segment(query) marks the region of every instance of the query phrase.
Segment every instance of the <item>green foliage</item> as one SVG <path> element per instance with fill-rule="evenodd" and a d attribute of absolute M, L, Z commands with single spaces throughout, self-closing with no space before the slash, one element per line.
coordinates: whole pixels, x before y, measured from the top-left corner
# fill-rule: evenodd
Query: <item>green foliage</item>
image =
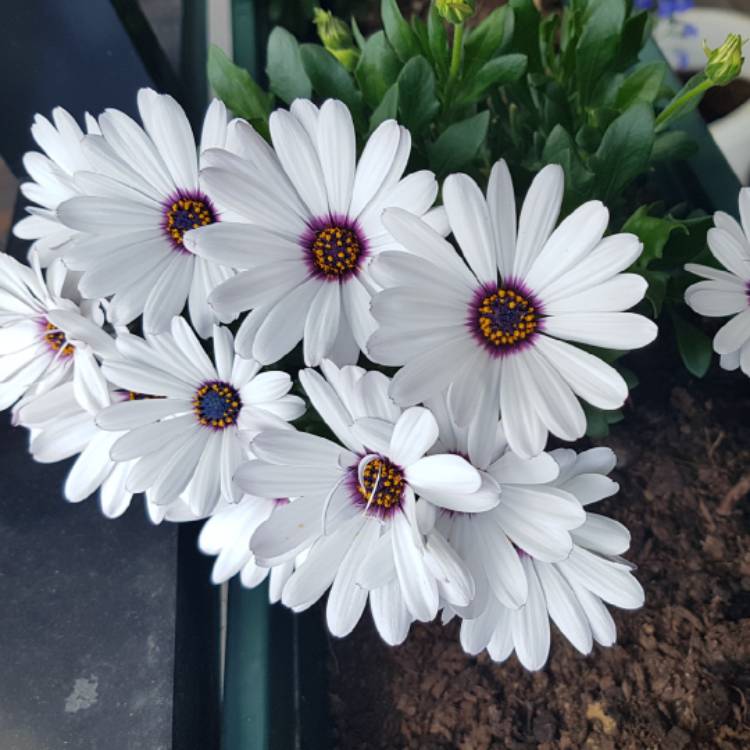
<path fill-rule="evenodd" d="M 268 134 L 268 121 L 273 101 L 273 96 L 264 92 L 252 78 L 249 72 L 235 65 L 220 48 L 213 45 L 209 48 L 208 61 L 208 79 L 212 88 L 233 113 L 248 120 L 260 133 Z"/>
<path fill-rule="evenodd" d="M 289 105 L 295 98 L 309 98 L 312 93 L 312 86 L 303 66 L 298 42 L 292 34 L 280 27 L 276 27 L 270 34 L 268 43 L 266 73 L 268 77 L 271 91 L 283 101 Z"/>

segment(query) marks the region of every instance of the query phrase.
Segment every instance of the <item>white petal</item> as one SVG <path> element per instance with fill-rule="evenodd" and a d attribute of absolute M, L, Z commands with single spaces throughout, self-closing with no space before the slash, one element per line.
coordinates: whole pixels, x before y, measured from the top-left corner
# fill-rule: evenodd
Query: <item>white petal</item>
<path fill-rule="evenodd" d="M 389 457 L 397 463 L 405 467 L 409 467 L 420 459 L 432 446 L 438 438 L 438 425 L 433 415 L 426 409 L 419 407 L 413 407 L 404 411 L 394 426 L 390 442 Z"/>
<path fill-rule="evenodd" d="M 586 614 L 570 586 L 552 564 L 536 563 L 534 567 L 541 583 L 550 617 L 560 630 L 576 649 L 584 655 L 590 653 L 593 646 L 593 637 Z"/>
<path fill-rule="evenodd" d="M 529 591 L 527 603 L 523 608 L 514 614 L 511 620 L 513 639 L 518 658 L 525 668 L 531 671 L 536 671 L 543 667 L 549 654 L 550 636 L 549 620 L 543 593 L 537 575 L 535 567 L 529 557 L 524 557 L 523 564 L 529 584 Z"/>
<path fill-rule="evenodd" d="M 385 642 L 393 646 L 401 644 L 407 637 L 409 628 L 413 619 L 404 601 L 398 581 L 394 581 L 370 593 L 370 606 L 374 622 L 379 633 Z"/>
<path fill-rule="evenodd" d="M 313 216 L 320 217 L 328 213 L 328 205 L 326 188 L 318 155 L 308 134 L 296 118 L 289 112 L 277 108 L 270 117 L 269 124 L 273 144 L 279 159 L 292 182 Z"/>
<path fill-rule="evenodd" d="M 330 99 L 325 101 L 320 110 L 317 125 L 317 148 L 328 196 L 328 209 L 333 214 L 346 215 L 349 210 L 355 173 L 356 147 L 354 127 L 350 111 L 341 101 Z"/>
<path fill-rule="evenodd" d="M 311 544 L 321 533 L 321 517 L 325 496 L 317 496 L 302 499 L 276 509 L 268 521 L 261 525 L 250 540 L 250 549 L 263 565 L 273 565 L 292 558 L 300 551 Z"/>
<path fill-rule="evenodd" d="M 747 249 L 747 242 L 742 243 L 729 233 L 717 228 L 710 228 L 707 234 L 707 242 L 712 253 L 719 262 L 726 268 L 744 281 L 750 280 L 750 255 Z"/>
<path fill-rule="evenodd" d="M 571 268 L 576 268 L 581 260 L 585 258 L 601 240 L 609 220 L 609 212 L 600 201 L 588 201 L 572 212 L 551 235 L 531 267 L 524 280 L 529 287 L 541 295 L 547 286 Z"/>
<path fill-rule="evenodd" d="M 391 167 L 399 145 L 400 133 L 398 124 L 393 120 L 387 120 L 378 127 L 370 137 L 364 147 L 356 169 L 349 212 L 352 217 L 357 217 L 379 190 Z"/>
<path fill-rule="evenodd" d="M 635 609 L 641 607 L 644 601 L 644 592 L 639 583 L 625 567 L 602 558 L 595 554 L 575 546 L 568 559 L 559 563 L 559 568 L 570 582 L 579 584 L 610 604 L 626 609 Z"/>
<path fill-rule="evenodd" d="M 431 490 L 443 494 L 453 493 L 467 495 L 477 491 L 481 485 L 481 477 L 478 471 L 460 456 L 453 454 L 442 454 L 423 457 L 413 464 L 409 465 L 405 472 L 407 481 L 419 492 L 423 491 L 429 496 Z"/>
<path fill-rule="evenodd" d="M 433 619 L 437 613 L 439 601 L 437 583 L 426 567 L 421 550 L 414 544 L 414 533 L 404 512 L 397 512 L 391 521 L 392 530 L 391 537 L 394 557 L 399 583 L 405 603 L 411 614 L 415 619 L 425 622 Z"/>
<path fill-rule="evenodd" d="M 158 94 L 150 89 L 140 89 L 137 96 L 139 110 L 146 129 L 169 170 L 176 185 L 182 190 L 196 190 L 198 186 L 197 158 L 195 142 L 190 125 L 183 109 L 172 97 L 166 94 Z"/>
<path fill-rule="evenodd" d="M 343 637 L 349 634 L 359 621 L 367 601 L 368 591 L 356 585 L 359 568 L 380 532 L 379 523 L 374 520 L 364 521 L 351 544 L 347 553 L 342 561 L 330 590 L 326 610 L 328 628 L 334 636 Z"/>
<path fill-rule="evenodd" d="M 656 325 L 645 317 L 637 314 L 624 312 L 612 313 L 568 313 L 544 318 L 544 331 L 552 336 L 591 345 L 622 350 L 627 350 L 644 347 L 655 339 L 658 332 Z"/>
<path fill-rule="evenodd" d="M 630 533 L 624 525 L 610 518 L 594 513 L 587 513 L 585 523 L 571 532 L 575 543 L 588 549 L 606 555 L 617 555 L 624 554 L 630 546 Z"/>
<path fill-rule="evenodd" d="M 628 388 L 623 378 L 613 367 L 594 355 L 570 344 L 542 335 L 535 342 L 535 346 L 553 365 L 577 395 L 598 408 L 607 409 L 616 409 L 622 406 L 627 398 Z"/>
<path fill-rule="evenodd" d="M 512 275 L 516 244 L 516 212 L 515 199 L 511 177 L 506 162 L 501 159 L 493 165 L 490 175 L 487 191 L 487 204 L 494 237 L 494 243 L 497 253 L 497 264 L 503 278 Z"/>
<path fill-rule="evenodd" d="M 472 519 L 475 531 L 475 536 L 489 585 L 493 593 L 503 605 L 513 609 L 520 607 L 525 604 L 528 594 L 527 578 L 517 552 L 496 522 L 487 518 L 476 516 Z"/>
<path fill-rule="evenodd" d="M 719 354 L 728 354 L 739 350 L 750 338 L 750 309 L 748 309 L 732 318 L 720 328 L 714 338 L 713 343 L 714 350 Z"/>
<path fill-rule="evenodd" d="M 316 366 L 329 354 L 338 332 L 341 312 L 341 305 L 340 284 L 333 282 L 327 282 L 319 285 L 317 293 L 310 303 L 305 320 L 304 329 L 304 354 L 305 364 L 309 366 Z"/>
<path fill-rule="evenodd" d="M 468 175 L 454 174 L 446 178 L 443 187 L 443 200 L 454 235 L 466 259 L 480 282 L 491 283 L 497 281 L 497 264 L 490 219 L 485 199 L 476 183 Z"/>
<path fill-rule="evenodd" d="M 146 455 L 160 448 L 173 439 L 196 427 L 196 421 L 194 415 L 187 415 L 142 426 L 132 430 L 118 440 L 113 446 L 111 452 L 112 459 L 116 461 L 124 461 Z"/>
<path fill-rule="evenodd" d="M 253 344 L 253 358 L 264 364 L 269 364 L 277 361 L 292 350 L 302 337 L 307 312 L 320 285 L 317 280 L 308 280 L 294 289 L 272 307 L 257 330 Z"/>
<path fill-rule="evenodd" d="M 542 249 L 557 221 L 562 201 L 564 186 L 564 174 L 560 165 L 547 165 L 536 175 L 524 199 L 519 220 L 516 250 L 512 272 L 514 278 L 524 278 Z"/>

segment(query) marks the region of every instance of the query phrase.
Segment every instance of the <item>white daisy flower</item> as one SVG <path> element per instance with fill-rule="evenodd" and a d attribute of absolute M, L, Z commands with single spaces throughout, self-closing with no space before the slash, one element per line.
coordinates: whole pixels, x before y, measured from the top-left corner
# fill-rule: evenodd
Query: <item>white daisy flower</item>
<path fill-rule="evenodd" d="M 51 463 L 77 456 L 64 484 L 64 497 L 71 502 L 81 502 L 98 490 L 101 510 L 106 517 L 117 518 L 129 508 L 133 493 L 127 489 L 127 476 L 134 462 L 114 463 L 110 457 L 111 446 L 124 433 L 108 432 L 100 429 L 95 422 L 96 413 L 111 404 L 140 397 L 136 394 L 109 389 L 102 375 L 89 386 L 99 404 L 89 404 L 89 408 L 83 408 L 76 397 L 74 384 L 70 381 L 32 399 L 18 410 L 17 423 L 31 430 L 30 451 L 35 460 L 42 463 Z M 93 378 L 99 370 L 92 370 L 88 375 Z"/>
<path fill-rule="evenodd" d="M 97 396 L 90 393 L 91 384 L 95 382 L 96 356 L 114 352 L 114 341 L 101 329 L 103 314 L 98 301 L 78 301 L 64 267 L 59 260 L 53 262 L 43 276 L 37 254 L 31 256 L 32 267 L 21 264 L 9 255 L 0 254 L 0 409 L 6 409 L 24 397 L 30 398 L 72 378 L 76 395 L 84 407 Z"/>
<path fill-rule="evenodd" d="M 52 121 L 39 114 L 35 115 L 31 131 L 33 137 L 44 153 L 35 151 L 27 152 L 23 158 L 24 168 L 33 181 L 20 184 L 20 189 L 25 198 L 37 205 L 25 208 L 29 215 L 17 222 L 13 229 L 14 234 L 21 239 L 33 241 L 29 252 L 38 254 L 42 267 L 49 265 L 63 247 L 77 236 L 78 232 L 61 223 L 56 214 L 57 207 L 64 201 L 80 193 L 73 179 L 75 172 L 91 169 L 91 165 L 82 147 L 83 131 L 73 117 L 60 106 L 52 111 Z M 94 118 L 86 113 L 85 119 L 88 134 L 99 134 L 99 128 Z"/>
<path fill-rule="evenodd" d="M 56 214 L 65 225 L 88 236 L 78 238 L 74 245 L 61 248 L 68 267 L 84 272 L 80 282 L 81 293 L 89 297 L 113 297 L 107 314 L 114 325 L 126 325 L 142 313 L 144 330 L 157 333 L 169 329 L 171 318 L 181 312 L 187 299 L 192 324 L 202 337 L 209 336 L 215 317 L 205 301 L 211 289 L 232 275 L 232 269 L 196 257 L 184 244 L 183 237 L 189 229 L 218 222 L 223 216 L 222 207 L 199 177 L 199 159 L 192 131 L 184 111 L 173 98 L 144 88 L 138 92 L 138 105 L 145 130 L 122 112 L 107 109 L 98 119 L 102 134 L 86 136 L 83 148 L 95 171 L 77 172 L 75 182 L 81 194 L 60 204 Z M 208 108 L 203 127 L 199 151 L 226 144 L 227 116 L 224 105 L 216 100 Z"/>
<path fill-rule="evenodd" d="M 242 217 L 243 223 L 223 223 L 190 232 L 185 239 L 187 247 L 202 257 L 240 269 L 237 276 L 218 287 L 208 301 L 224 317 L 252 309 L 239 330 L 236 343 L 238 352 L 266 364 L 278 361 L 303 338 L 305 364 L 318 365 L 324 357 L 342 363 L 354 363 L 360 349 L 366 353 L 366 343 L 375 326 L 368 308 L 373 288 L 368 265 L 379 252 L 397 246 L 380 221 L 383 208 L 397 205 L 446 232 L 443 211 L 428 212 L 439 190 L 432 172 L 421 171 L 402 178 L 411 150 L 411 134 L 392 120 L 386 121 L 370 137 L 357 164 L 355 131 L 348 108 L 341 101 L 327 100 L 320 109 L 307 100 L 295 100 L 290 111 L 278 110 L 271 114 L 270 130 L 275 152 L 248 126 L 243 129 L 240 155 L 215 150 L 207 153 L 201 178 L 218 198 Z"/>
<path fill-rule="evenodd" d="M 402 413 L 387 396 L 388 380 L 383 374 L 349 366 L 339 370 L 326 360 L 323 365 L 327 380 L 311 369 L 301 371 L 300 379 L 313 405 L 340 442 L 300 432 L 264 431 L 253 440 L 251 450 L 260 459 L 243 464 L 235 478 L 241 487 L 252 494 L 268 497 L 298 497 L 292 504 L 278 509 L 253 535 L 250 547 L 261 565 L 274 565 L 293 559 L 301 550 L 310 550 L 283 590 L 282 601 L 297 612 L 315 603 L 330 586 L 327 608 L 328 627 L 334 635 L 344 636 L 357 625 L 368 598 L 377 628 L 387 643 L 402 643 L 413 619 L 428 621 L 436 615 L 440 596 L 458 605 L 467 605 L 473 594 L 473 585 L 458 557 L 438 535 L 426 544 L 416 521 L 422 507 L 429 503 L 453 509 L 481 510 L 494 506 L 496 497 L 480 492 L 481 477 L 461 456 L 447 454 L 425 455 L 437 438 L 438 426 L 428 409 L 414 407 Z"/>
<path fill-rule="evenodd" d="M 699 264 L 691 263 L 685 264 L 685 270 L 706 279 L 690 286 L 685 293 L 685 300 L 688 306 L 700 315 L 711 317 L 734 316 L 716 332 L 713 342 L 713 348 L 720 356 L 721 368 L 728 370 L 735 370 L 741 367 L 743 374 L 750 375 L 750 188 L 741 188 L 739 195 L 739 208 L 742 225 L 725 212 L 715 212 L 714 217 L 714 227 L 707 232 L 708 249 L 726 271 Z"/>
<path fill-rule="evenodd" d="M 146 340 L 127 334 L 117 337 L 119 358 L 105 359 L 103 370 L 108 380 L 120 388 L 156 398 L 124 402 L 105 409 L 96 418 L 101 429 L 126 432 L 112 446 L 110 456 L 116 462 L 138 460 L 128 476 L 127 488 L 134 492 L 148 491 L 149 499 L 158 505 L 172 504 L 182 497 L 197 516 L 208 514 L 222 498 L 226 502 L 238 501 L 241 496 L 231 479 L 244 457 L 245 447 L 254 433 L 265 428 L 289 428 L 288 423 L 305 412 L 301 398 L 289 394 L 292 384 L 288 375 L 277 371 L 261 372 L 259 363 L 234 356 L 232 334 L 226 329 L 215 325 L 213 334 L 214 360 L 210 359 L 185 320 L 178 317 L 173 319 L 170 333 L 147 335 Z"/>
<path fill-rule="evenodd" d="M 272 516 L 275 510 L 288 504 L 287 498 L 269 499 L 244 495 L 238 504 L 227 504 L 217 509 L 204 524 L 199 536 L 199 548 L 206 554 L 216 556 L 211 575 L 212 583 L 221 584 L 239 573 L 241 584 L 247 588 L 253 588 L 269 577 L 269 599 L 272 604 L 280 601 L 282 592 L 294 569 L 295 560 L 287 560 L 271 568 L 259 565 L 250 549 L 250 540 L 258 527 Z"/>
<path fill-rule="evenodd" d="M 563 171 L 557 164 L 545 167 L 534 180 L 525 199 L 516 231 L 516 214 L 510 173 L 502 159 L 492 169 L 486 198 L 472 179 L 463 174 L 451 175 L 444 183 L 443 198 L 451 228 L 466 262 L 461 259 L 452 246 L 417 217 L 395 208 L 385 210 L 383 222 L 395 239 L 411 252 L 384 252 L 374 260 L 371 273 L 386 290 L 373 298 L 372 312 L 380 327 L 369 341 L 370 357 L 384 364 L 404 367 L 393 378 L 391 394 L 401 405 L 422 402 L 453 385 L 451 395 L 455 414 L 465 425 L 477 412 L 494 424 L 500 410 L 510 446 L 520 457 L 532 457 L 543 450 L 549 432 L 567 440 L 575 440 L 585 433 L 586 419 L 578 397 L 601 409 L 618 409 L 628 396 L 626 383 L 616 370 L 592 354 L 565 341 L 623 350 L 646 346 L 658 333 L 655 324 L 642 316 L 624 311 L 643 299 L 647 284 L 638 274 L 621 274 L 639 255 L 643 246 L 633 234 L 618 234 L 602 239 L 608 221 L 608 211 L 598 200 L 579 207 L 555 229 L 563 193 Z"/>
<path fill-rule="evenodd" d="M 629 548 L 630 536 L 626 528 L 617 522 L 602 515 L 586 512 L 584 524 L 570 532 L 574 543 L 568 557 L 553 563 L 517 547 L 520 564 L 527 580 L 528 592 L 526 603 L 518 608 L 508 608 L 492 591 L 485 609 L 477 618 L 462 620 L 460 635 L 462 646 L 468 653 L 475 654 L 486 648 L 494 661 L 505 661 L 514 650 L 523 666 L 531 671 L 541 669 L 548 659 L 550 640 L 549 618 L 578 651 L 588 655 L 595 641 L 609 647 L 616 641 L 616 626 L 604 603 L 627 609 L 634 609 L 643 606 L 644 596 L 642 587 L 632 574 L 632 566 L 618 556 Z M 552 455 L 560 465 L 560 474 L 553 486 L 573 496 L 585 506 L 618 492 L 618 485 L 606 476 L 615 464 L 614 454 L 607 448 L 595 448 L 577 455 L 571 450 L 552 451 Z"/>
<path fill-rule="evenodd" d="M 518 608 L 526 602 L 528 590 L 526 576 L 516 550 L 523 549 L 537 559 L 549 562 L 560 561 L 568 557 L 573 547 L 572 531 L 585 522 L 585 513 L 576 496 L 554 484 L 560 472 L 558 464 L 549 453 L 542 453 L 531 459 L 521 458 L 510 450 L 501 424 L 496 419 L 489 434 L 483 434 L 485 420 L 475 419 L 466 427 L 460 426 L 451 414 L 447 398 L 443 396 L 428 403 L 440 426 L 439 449 L 465 456 L 482 475 L 486 487 L 495 489 L 500 503 L 493 509 L 483 513 L 444 512 L 437 515 L 436 526 L 469 567 L 476 586 L 476 595 L 467 607 L 457 610 L 465 618 L 474 618 L 487 609 L 489 599 L 493 598 L 510 608 Z"/>

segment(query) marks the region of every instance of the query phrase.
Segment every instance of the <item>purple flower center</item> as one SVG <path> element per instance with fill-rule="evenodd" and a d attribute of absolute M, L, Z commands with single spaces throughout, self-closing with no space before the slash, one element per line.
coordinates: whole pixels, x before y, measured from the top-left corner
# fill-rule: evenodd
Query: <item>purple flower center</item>
<path fill-rule="evenodd" d="M 505 283 L 501 285 L 484 285 L 477 290 L 470 305 L 467 323 L 475 339 L 494 356 L 502 356 L 521 349 L 532 341 L 541 325 L 541 309 L 531 293 L 527 291 L 519 283 Z"/>
<path fill-rule="evenodd" d="M 371 459 L 362 472 L 362 478 L 360 483 L 357 466 L 352 467 L 351 481 L 350 485 L 352 498 L 356 505 L 363 507 L 371 515 L 383 518 L 391 516 L 401 505 L 406 485 L 402 468 L 384 457 L 380 456 Z"/>
<path fill-rule="evenodd" d="M 305 251 L 311 269 L 314 274 L 327 280 L 337 281 L 345 279 L 358 271 L 367 253 L 367 245 L 357 224 L 344 216 L 329 215 L 312 221 L 300 241 Z"/>
<path fill-rule="evenodd" d="M 184 234 L 188 231 L 212 224 L 218 221 L 217 213 L 208 197 L 201 192 L 187 193 L 182 192 L 169 199 L 163 204 L 164 214 L 163 228 L 176 250 L 187 252 L 183 245 Z"/>
<path fill-rule="evenodd" d="M 221 430 L 236 424 L 239 413 L 242 407 L 242 403 L 238 392 L 231 384 L 221 381 L 212 381 L 203 384 L 196 391 L 192 402 L 194 414 L 201 425 Z"/>

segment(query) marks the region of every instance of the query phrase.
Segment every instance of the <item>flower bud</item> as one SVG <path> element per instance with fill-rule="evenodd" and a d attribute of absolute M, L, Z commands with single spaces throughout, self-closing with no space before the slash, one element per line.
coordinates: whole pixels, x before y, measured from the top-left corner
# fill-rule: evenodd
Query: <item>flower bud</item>
<path fill-rule="evenodd" d="M 436 7 L 439 15 L 450 23 L 455 25 L 463 23 L 474 14 L 475 8 L 475 0 L 436 0 Z"/>
<path fill-rule="evenodd" d="M 703 45 L 704 51 L 708 59 L 705 69 L 706 77 L 715 85 L 722 86 L 728 84 L 740 74 L 743 64 L 742 47 L 743 43 L 739 34 L 729 34 L 723 44 L 718 48 L 711 50 L 704 41 Z"/>
<path fill-rule="evenodd" d="M 351 31 L 347 24 L 329 11 L 316 7 L 313 12 L 313 19 L 320 39 L 326 50 L 336 57 L 347 70 L 352 71 L 356 66 L 360 53 L 354 42 Z"/>

